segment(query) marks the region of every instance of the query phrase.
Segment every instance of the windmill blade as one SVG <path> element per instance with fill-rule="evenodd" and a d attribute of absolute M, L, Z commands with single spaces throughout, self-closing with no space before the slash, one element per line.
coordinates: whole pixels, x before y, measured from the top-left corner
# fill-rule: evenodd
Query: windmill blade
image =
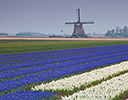
<path fill-rule="evenodd" d="M 77 22 L 67 22 L 64 24 L 75 24 Z"/>
<path fill-rule="evenodd" d="M 78 7 L 78 22 L 80 22 L 80 9 Z"/>
<path fill-rule="evenodd" d="M 83 24 L 94 24 L 94 22 L 80 22 Z"/>

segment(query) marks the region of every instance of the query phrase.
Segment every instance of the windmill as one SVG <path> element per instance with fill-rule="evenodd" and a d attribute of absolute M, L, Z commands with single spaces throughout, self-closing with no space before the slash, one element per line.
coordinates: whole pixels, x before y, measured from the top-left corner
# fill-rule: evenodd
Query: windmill
<path fill-rule="evenodd" d="M 87 36 L 84 31 L 83 28 L 83 24 L 94 24 L 94 22 L 92 21 L 88 22 L 90 21 L 86 22 L 80 22 L 80 9 L 78 7 L 78 21 L 76 22 L 67 22 L 64 24 L 74 24 L 74 30 L 72 36 L 73 37 L 87 37 Z"/>

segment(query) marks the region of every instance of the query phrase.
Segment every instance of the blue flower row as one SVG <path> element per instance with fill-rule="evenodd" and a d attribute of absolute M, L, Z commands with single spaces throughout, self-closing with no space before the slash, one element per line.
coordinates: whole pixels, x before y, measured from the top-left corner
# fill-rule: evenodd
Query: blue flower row
<path fill-rule="evenodd" d="M 0 71 L 12 70 L 13 69 L 24 68 L 38 66 L 48 64 L 62 62 L 73 60 L 78 59 L 84 58 L 82 59 L 86 58 L 99 56 L 108 55 L 116 53 L 127 52 L 128 50 L 120 50 L 116 51 L 109 51 L 98 53 L 94 53 L 83 55 L 72 57 L 66 57 L 62 59 L 61 58 L 59 59 L 55 59 L 43 61 L 38 61 L 38 60 L 34 62 L 30 60 L 32 62 L 23 64 L 11 65 L 12 66 L 8 65 L 1 67 Z"/>
<path fill-rule="evenodd" d="M 22 75 L 26 75 L 39 72 L 51 70 L 51 69 L 54 70 L 52 69 L 56 70 L 58 68 L 64 67 L 68 67 L 76 65 L 80 65 L 82 62 L 82 64 L 87 63 L 92 63 L 94 61 L 102 60 L 106 59 L 110 59 L 115 57 L 119 57 L 123 56 L 128 55 L 128 51 L 126 52 L 113 54 L 109 55 L 105 55 L 91 58 L 84 58 L 77 60 L 73 61 L 75 60 L 66 61 L 68 62 L 63 62 L 55 64 L 46 65 L 42 66 L 29 68 L 16 70 L 14 71 L 9 71 L 1 73 L 0 74 L 0 80 L 3 79 L 7 79 Z M 7 68 L 9 68 L 8 66 Z M 2 71 L 2 68 L 1 69 Z"/>
<path fill-rule="evenodd" d="M 13 58 L 13 62 L 11 59 L 11 63 L 9 60 L 1 60 L 2 64 L 1 62 L 0 66 L 5 66 L 10 65 L 8 66 L 14 65 L 23 64 L 27 63 L 26 64 L 28 63 L 35 62 L 39 61 L 37 62 L 41 61 L 39 62 L 50 60 L 50 59 L 43 58 L 43 56 L 38 56 L 40 57 L 27 57 L 27 59 L 21 58 L 18 59 L 20 60 L 14 60 Z M 69 57 L 76 58 L 78 56 L 85 56 L 90 55 L 91 58 L 91 55 L 93 58 L 93 56 L 97 56 L 103 54 L 108 54 L 106 53 L 110 54 L 109 53 L 108 51 L 102 51 L 102 53 L 97 52 L 99 53 L 93 53 L 94 54 L 92 55 L 92 52 L 91 54 L 86 54 L 74 56 L 69 55 L 67 58 L 67 56 L 63 58 L 62 58 L 61 54 L 59 58 L 55 58 L 58 59 L 71 58 Z M 124 50 L 119 50 L 115 52 L 116 51 L 111 51 L 111 53 L 124 52 L 128 50 L 126 49 L 122 49 Z M 53 58 L 51 59 L 56 59 L 52 56 Z M 96 54 L 97 54 L 98 55 L 96 55 Z"/>
<path fill-rule="evenodd" d="M 0 100 L 36 100 L 47 99 L 48 100 L 50 97 L 52 100 L 52 96 L 57 95 L 57 93 L 52 92 L 48 92 L 34 91 L 29 91 L 19 90 L 21 91 L 17 91 L 9 94 L 5 94 L 1 96 L 0 95 Z"/>

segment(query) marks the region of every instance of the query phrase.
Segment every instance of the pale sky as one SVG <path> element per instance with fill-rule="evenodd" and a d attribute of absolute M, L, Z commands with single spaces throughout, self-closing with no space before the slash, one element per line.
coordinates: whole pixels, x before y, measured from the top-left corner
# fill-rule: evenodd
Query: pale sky
<path fill-rule="evenodd" d="M 66 34 L 71 35 L 73 31 L 74 27 L 73 25 L 65 25 L 65 22 L 72 22 L 77 21 L 77 8 L 81 8 L 81 21 L 92 20 L 94 21 L 94 25 L 83 25 L 83 27 L 85 31 L 85 33 L 91 33 L 95 32 L 100 34 L 104 34 L 107 30 L 110 30 L 117 27 L 118 26 L 122 28 L 125 26 L 128 26 L 128 0 L 0 0 L 0 32 L 6 32 L 11 34 L 9 35 L 17 34 L 15 33 L 22 32 L 30 31 L 35 32 L 39 32 L 47 34 L 57 34 L 61 35 Z M 63 32 L 60 31 L 63 30 Z"/>

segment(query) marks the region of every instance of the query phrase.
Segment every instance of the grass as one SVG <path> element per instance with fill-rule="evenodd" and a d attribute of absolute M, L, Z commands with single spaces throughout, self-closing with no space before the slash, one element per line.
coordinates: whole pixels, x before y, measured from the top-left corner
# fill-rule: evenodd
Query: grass
<path fill-rule="evenodd" d="M 84 41 L 86 40 L 81 41 L 65 40 L 0 40 L 0 54 L 11 54 L 16 53 L 31 52 L 45 51 L 56 50 L 66 49 L 79 48 L 84 48 L 91 47 L 104 46 L 115 45 L 128 44 L 128 41 L 104 41 L 106 40 L 102 41 L 103 40 L 99 41 L 92 41 L 88 40 Z"/>

